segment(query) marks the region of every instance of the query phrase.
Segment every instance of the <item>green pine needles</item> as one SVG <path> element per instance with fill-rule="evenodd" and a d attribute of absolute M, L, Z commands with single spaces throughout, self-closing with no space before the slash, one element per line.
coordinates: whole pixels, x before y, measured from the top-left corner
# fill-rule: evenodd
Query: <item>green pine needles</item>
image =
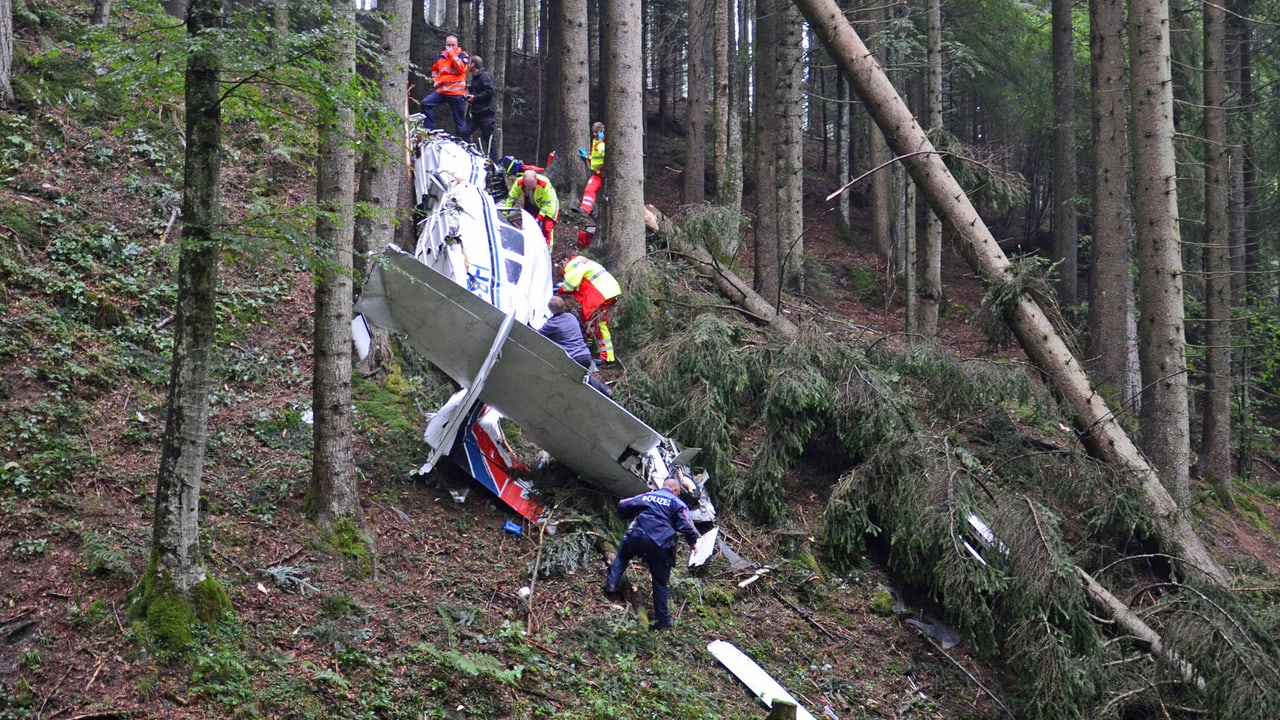
<path fill-rule="evenodd" d="M 962 358 L 931 344 L 906 344 L 891 336 L 868 344 L 840 340 L 839 330 L 803 322 L 798 338 L 787 342 L 709 292 L 708 281 L 678 259 L 670 264 L 652 259 L 629 290 L 627 318 L 644 320 L 622 333 L 633 341 L 626 381 L 618 387 L 621 402 L 682 443 L 704 448 L 696 460 L 711 472 L 713 493 L 722 508 L 770 526 L 789 522 L 800 491 L 813 492 L 813 476 L 839 476 L 826 491 L 817 555 L 832 571 L 851 571 L 872 554 L 914 590 L 932 599 L 979 653 L 998 656 L 1022 669 L 1008 704 L 1023 718 L 1122 717 L 1175 704 L 1233 718 L 1257 717 L 1259 708 L 1280 706 L 1280 656 L 1274 640 L 1277 620 L 1250 608 L 1245 599 L 1180 583 L 1152 540 L 1151 522 L 1131 481 L 1090 459 L 1062 419 L 1056 399 L 1019 363 Z M 1152 653 L 1109 623 L 1081 584 L 1082 570 L 1099 580 L 1164 641 L 1163 653 Z M 1037 268 L 1021 268 L 1004 287 L 990 290 L 988 301 L 1000 307 L 1044 286 Z"/>

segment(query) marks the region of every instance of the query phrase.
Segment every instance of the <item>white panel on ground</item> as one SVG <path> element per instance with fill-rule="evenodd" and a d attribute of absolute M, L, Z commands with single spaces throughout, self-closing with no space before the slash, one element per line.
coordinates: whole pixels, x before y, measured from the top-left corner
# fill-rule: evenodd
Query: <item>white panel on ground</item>
<path fill-rule="evenodd" d="M 774 699 L 781 699 L 796 705 L 796 716 L 798 720 L 817 720 L 805 708 L 752 659 L 743 653 L 732 644 L 722 640 L 715 640 L 708 644 L 708 650 L 740 680 L 768 707 L 772 707 Z"/>
<path fill-rule="evenodd" d="M 703 565 L 710 558 L 715 547 L 716 541 L 718 537 L 718 527 L 714 527 L 702 535 L 691 552 L 688 564 L 689 567 L 697 567 Z"/>

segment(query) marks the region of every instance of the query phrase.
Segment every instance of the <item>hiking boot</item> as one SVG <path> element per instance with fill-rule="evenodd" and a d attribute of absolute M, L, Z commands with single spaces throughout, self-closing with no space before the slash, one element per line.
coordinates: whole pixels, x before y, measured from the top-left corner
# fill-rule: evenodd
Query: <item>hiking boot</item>
<path fill-rule="evenodd" d="M 606 599 L 616 601 L 621 599 L 622 593 L 616 588 L 606 583 L 601 586 L 602 593 Z"/>
<path fill-rule="evenodd" d="M 650 623 L 648 627 L 649 631 L 654 632 L 669 630 L 672 626 L 669 620 L 665 622 L 656 620 Z"/>

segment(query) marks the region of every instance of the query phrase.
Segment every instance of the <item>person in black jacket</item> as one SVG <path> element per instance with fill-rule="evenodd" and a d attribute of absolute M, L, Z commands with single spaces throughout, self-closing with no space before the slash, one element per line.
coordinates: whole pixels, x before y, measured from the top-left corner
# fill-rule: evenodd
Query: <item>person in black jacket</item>
<path fill-rule="evenodd" d="M 471 77 L 467 89 L 466 99 L 470 104 L 470 119 L 461 135 L 469 140 L 474 133 L 479 132 L 478 145 L 490 159 L 496 162 L 497 158 L 492 143 L 496 120 L 496 92 L 492 75 L 485 67 L 481 56 L 473 54 L 470 58 Z"/>
<path fill-rule="evenodd" d="M 616 596 L 620 591 L 629 561 L 636 556 L 642 558 L 651 572 L 654 617 L 649 626 L 650 630 L 660 630 L 672 626 L 668 606 L 670 572 L 675 564 L 677 535 L 683 535 L 692 549 L 700 536 L 689 517 L 687 505 L 680 499 L 681 484 L 675 476 L 667 476 L 662 488 L 620 500 L 618 507 L 619 514 L 631 520 L 603 589 L 607 596 Z"/>

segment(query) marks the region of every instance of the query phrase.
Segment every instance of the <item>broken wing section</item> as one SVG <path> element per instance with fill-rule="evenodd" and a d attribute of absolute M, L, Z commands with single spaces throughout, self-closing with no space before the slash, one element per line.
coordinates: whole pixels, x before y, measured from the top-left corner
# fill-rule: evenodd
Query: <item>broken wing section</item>
<path fill-rule="evenodd" d="M 478 392 L 479 398 L 521 427 L 525 437 L 597 487 L 620 497 L 648 491 L 646 459 L 661 455 L 662 436 L 612 400 L 585 384 L 585 371 L 557 346 L 526 325 L 514 322 Z M 415 349 L 464 388 L 473 388 L 508 315 L 394 246 L 380 254 L 356 309 L 375 325 L 403 334 Z"/>

